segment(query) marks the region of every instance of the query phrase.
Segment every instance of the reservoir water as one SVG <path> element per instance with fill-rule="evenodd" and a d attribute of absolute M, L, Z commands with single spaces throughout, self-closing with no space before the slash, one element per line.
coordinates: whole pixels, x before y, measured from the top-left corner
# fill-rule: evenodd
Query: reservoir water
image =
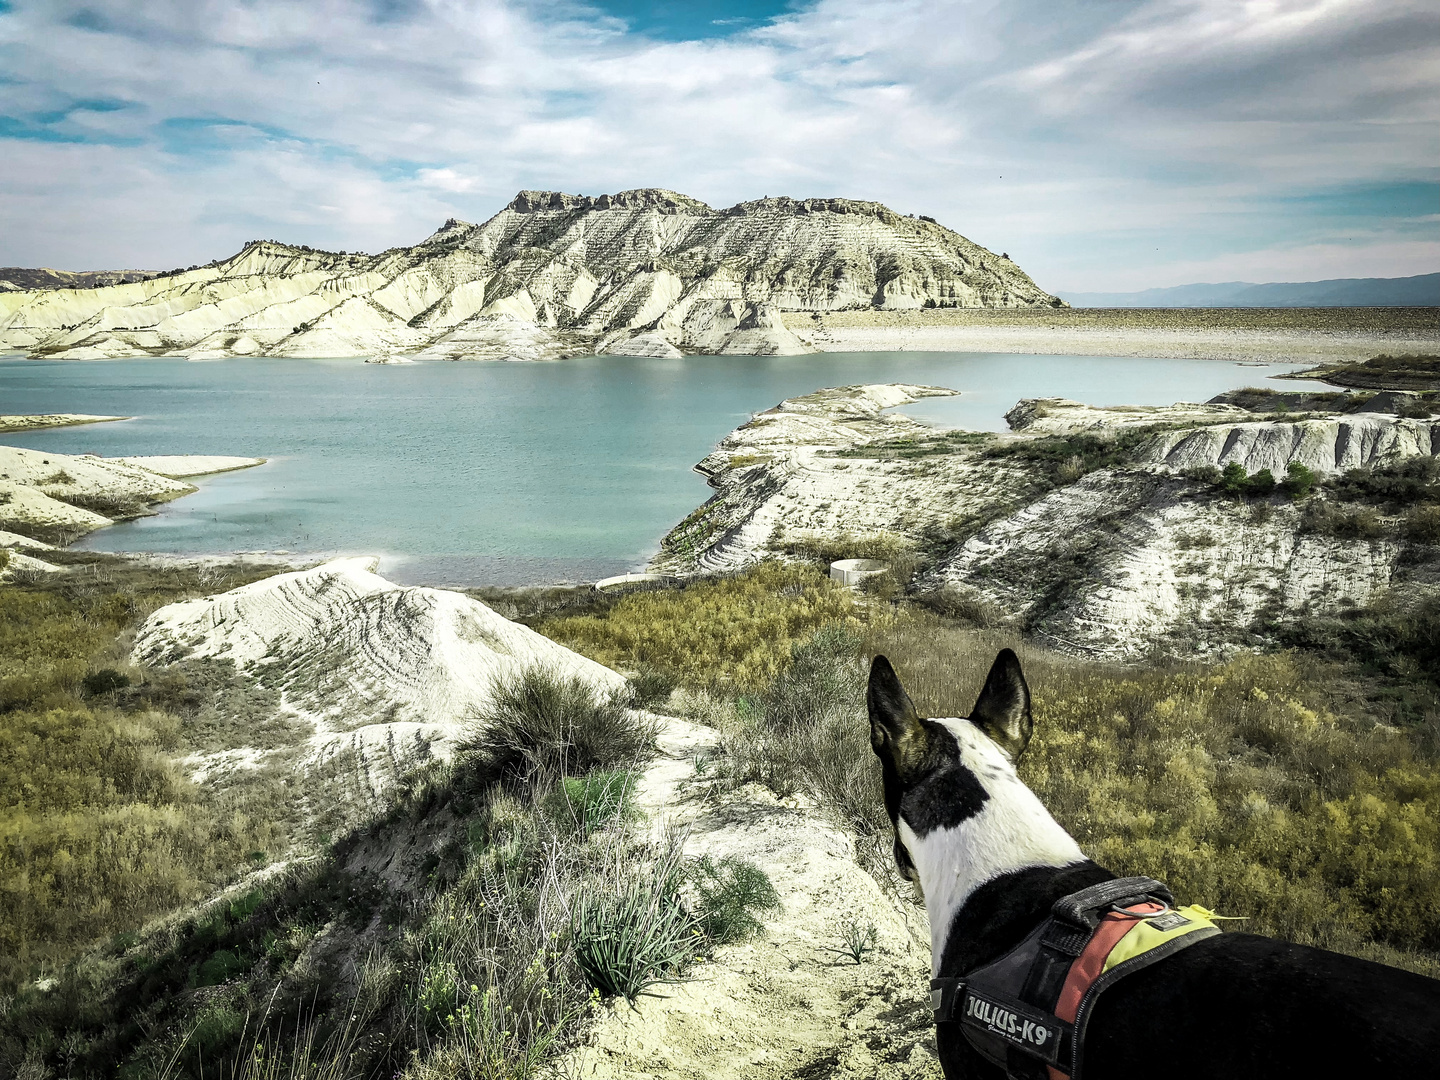
<path fill-rule="evenodd" d="M 0 358 L 0 413 L 86 413 L 133 416 L 131 421 L 0 436 L 8 444 L 67 453 L 245 455 L 270 459 L 258 468 L 196 480 L 200 492 L 165 505 L 156 516 L 98 531 L 78 546 L 100 550 L 205 553 L 266 550 L 302 554 L 380 554 L 383 573 L 400 582 L 436 584 L 525 583 L 596 578 L 642 566 L 667 530 L 707 497 L 706 484 L 690 467 L 755 412 L 819 387 L 896 381 L 942 385 L 962 391 L 961 397 L 922 400 L 903 411 L 934 424 L 1006 431 L 1002 414 L 1021 397 L 1063 396 L 1098 405 L 1202 401 L 1224 390 L 1255 384 L 1296 366 L 1165 359 L 908 352 L 812 355 L 796 357 L 581 358 L 554 363 L 428 363 L 368 365 L 359 360 L 234 359 L 204 364 L 171 359 L 62 362 Z"/>

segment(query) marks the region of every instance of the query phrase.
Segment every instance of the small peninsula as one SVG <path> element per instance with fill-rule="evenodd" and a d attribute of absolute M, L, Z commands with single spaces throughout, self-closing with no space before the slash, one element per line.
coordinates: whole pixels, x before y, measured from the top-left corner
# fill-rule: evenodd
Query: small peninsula
<path fill-rule="evenodd" d="M 129 458 L 104 458 L 93 455 L 75 455 L 0 445 L 0 549 L 21 548 L 37 550 L 66 545 L 97 529 L 155 512 L 150 507 L 197 491 L 185 478 L 252 467 L 266 463 L 264 458 L 194 455 Z M 4 419 L 18 422 L 15 430 L 27 430 L 26 420 L 74 422 L 68 418 L 11 416 Z M 41 422 L 27 427 L 58 426 Z"/>

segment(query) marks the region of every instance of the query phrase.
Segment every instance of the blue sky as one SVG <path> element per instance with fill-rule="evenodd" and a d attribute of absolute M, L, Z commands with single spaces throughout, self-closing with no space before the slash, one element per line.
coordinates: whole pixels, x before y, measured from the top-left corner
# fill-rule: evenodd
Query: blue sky
<path fill-rule="evenodd" d="M 225 256 L 255 236 L 352 251 L 415 243 L 450 216 L 483 221 L 524 187 L 596 194 L 641 186 L 671 187 L 718 206 L 772 194 L 879 199 L 901 212 L 927 214 L 1015 260 L 1051 291 L 1127 290 L 1203 281 L 1395 276 L 1440 271 L 1440 11 L 1431 0 L 702 0 L 89 0 L 0 0 L 0 265 L 169 268 Z"/>

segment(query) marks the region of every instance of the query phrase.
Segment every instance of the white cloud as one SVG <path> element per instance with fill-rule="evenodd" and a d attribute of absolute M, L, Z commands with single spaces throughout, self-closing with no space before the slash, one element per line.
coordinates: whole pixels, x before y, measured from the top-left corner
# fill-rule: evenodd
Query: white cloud
<path fill-rule="evenodd" d="M 422 168 L 416 173 L 418 183 L 423 186 L 451 193 L 463 193 L 476 190 L 480 184 L 478 177 L 463 175 L 452 168 Z"/>
<path fill-rule="evenodd" d="M 228 253 L 254 234 L 369 251 L 419 240 L 449 215 L 483 220 L 522 186 L 596 192 L 648 185 L 676 188 L 719 206 L 765 194 L 845 194 L 933 215 L 982 243 L 1008 251 L 1045 286 L 1094 290 L 1171 283 L 1194 267 L 1251 278 L 1267 252 L 1299 278 L 1328 276 L 1345 258 L 1406 274 L 1440 233 L 1434 222 L 1348 221 L 1343 244 L 1327 235 L 1321 212 L 1286 196 L 1408 181 L 1435 182 L 1440 150 L 1440 15 L 1414 0 L 1151 0 L 1100 5 L 1079 0 L 1009 1 L 826 0 L 762 28 L 704 42 L 663 42 L 625 35 L 613 20 L 588 20 L 581 9 L 487 0 L 417 0 L 380 18 L 360 0 L 110 0 L 87 7 L 60 0 L 0 15 L 0 111 L 33 126 L 83 100 L 124 105 L 51 124 L 55 133 L 111 141 L 105 146 L 10 140 L 0 143 L 0 262 L 76 266 L 193 263 Z"/>

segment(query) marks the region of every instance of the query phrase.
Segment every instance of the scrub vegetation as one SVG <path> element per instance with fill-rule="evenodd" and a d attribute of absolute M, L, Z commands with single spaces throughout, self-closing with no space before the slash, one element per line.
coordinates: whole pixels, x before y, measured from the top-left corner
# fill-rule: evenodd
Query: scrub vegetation
<path fill-rule="evenodd" d="M 697 762 L 695 784 L 724 790 L 751 783 L 812 800 L 855 835 L 863 863 L 900 895 L 862 699 L 868 658 L 889 655 L 924 715 L 967 714 L 999 647 L 1018 648 L 1035 698 L 1036 733 L 1019 771 L 1088 852 L 1117 872 L 1160 876 L 1183 898 L 1247 920 L 1231 925 L 1440 974 L 1440 615 L 1427 606 L 1359 609 L 1344 618 L 1309 621 L 1287 650 L 1215 664 L 1100 665 L 1025 645 L 962 594 L 925 608 L 901 595 L 853 594 L 810 565 L 767 562 L 740 573 L 605 598 L 571 589 L 515 592 L 512 613 L 586 654 L 635 674 L 618 701 L 541 670 L 507 683 L 453 760 L 407 775 L 387 809 L 314 854 L 270 865 L 295 839 L 278 808 L 195 790 L 175 768 L 174 758 L 219 736 L 188 687 L 124 663 L 128 631 L 159 603 L 240 584 L 243 577 L 101 568 L 0 590 L 0 790 L 4 791 L 5 986 L 0 991 L 0 1073 L 132 1077 L 533 1077 L 580 1040 L 600 998 L 651 993 L 723 944 L 756 933 L 775 892 L 760 869 L 734 860 L 683 859 L 676 836 L 655 838 L 632 798 L 655 728 L 627 705 L 643 700 L 719 727 L 720 749 Z M 1380 510 L 1393 508 L 1396 478 L 1386 479 Z"/>
<path fill-rule="evenodd" d="M 1328 365 L 1295 373 L 1294 378 L 1316 379 L 1340 386 L 1378 390 L 1425 391 L 1440 390 L 1440 355 L 1408 355 L 1394 356 L 1382 354 L 1358 364 Z M 1428 316 L 1433 321 L 1433 308 Z M 1416 309 L 1421 313 L 1427 309 Z"/>
<path fill-rule="evenodd" d="M 238 586 L 271 570 L 147 569 L 69 555 L 76 567 L 67 575 L 45 575 L 0 589 L 0 894 L 6 914 L 0 921 L 0 994 L 28 974 L 59 962 L 98 938 L 131 930 L 150 917 L 209 894 L 232 875 L 284 842 L 283 830 L 243 801 L 208 801 L 172 763 L 188 747 L 182 718 L 163 701 L 167 685 L 125 665 L 126 635 L 152 609 L 184 597 Z"/>
<path fill-rule="evenodd" d="M 737 680 L 721 650 L 708 648 L 713 667 L 696 677 L 687 656 L 657 652 L 650 656 L 689 689 L 685 701 L 724 731 L 721 755 L 706 770 L 716 785 L 761 782 L 783 796 L 805 792 L 856 833 L 871 871 L 888 875 L 889 830 L 862 705 L 866 661 L 877 652 L 890 656 L 924 715 L 967 715 L 999 647 L 1018 647 L 1034 694 L 1037 726 L 1020 774 L 1093 857 L 1118 872 L 1163 877 L 1182 897 L 1246 919 L 1235 926 L 1440 974 L 1440 706 L 1430 681 L 1440 668 L 1435 612 L 1374 610 L 1325 624 L 1295 649 L 1212 664 L 1103 665 L 1042 650 L 907 602 L 870 601 L 807 636 L 795 632 L 744 652 L 745 671 L 775 670 L 769 683 Z M 650 593 L 642 613 L 664 625 L 683 618 L 694 641 L 723 636 L 740 602 L 762 583 L 778 584 L 776 568 L 751 569 L 704 608 L 682 591 Z M 773 599 L 813 612 L 818 602 L 792 590 Z M 626 634 L 646 636 L 633 609 L 623 624 Z M 608 642 L 596 616 L 589 640 Z M 812 577 L 809 589 L 828 594 L 828 584 Z"/>
<path fill-rule="evenodd" d="M 663 670 L 689 685 L 757 691 L 769 683 L 788 661 L 790 646 L 830 623 L 853 617 L 853 596 L 815 567 L 766 562 L 743 574 L 698 580 L 677 589 L 637 592 L 622 597 L 603 613 L 558 617 L 540 622 L 537 628 L 548 636 L 606 665 L 625 670 L 645 668 Z"/>
<path fill-rule="evenodd" d="M 530 1078 L 575 1044 L 603 997 L 636 997 L 660 982 L 675 980 L 719 942 L 739 940 L 759 930 L 758 914 L 776 901 L 767 877 L 748 862 L 686 859 L 676 835 L 654 838 L 628 797 L 655 735 L 649 723 L 545 670 L 531 670 L 501 690 L 489 722 L 501 721 L 508 735 L 498 740 L 479 728 L 450 761 L 408 775 L 390 809 L 316 857 L 255 876 L 203 906 L 122 936 L 72 963 L 51 983 L 25 985 L 7 1004 L 0 1025 L 0 1063 L 39 1074 L 58 1067 L 73 1075 L 191 1078 L 272 1077 Z M 514 755 L 516 746 L 545 748 L 540 756 Z M 563 723 L 555 723 L 555 702 L 563 702 Z"/>

